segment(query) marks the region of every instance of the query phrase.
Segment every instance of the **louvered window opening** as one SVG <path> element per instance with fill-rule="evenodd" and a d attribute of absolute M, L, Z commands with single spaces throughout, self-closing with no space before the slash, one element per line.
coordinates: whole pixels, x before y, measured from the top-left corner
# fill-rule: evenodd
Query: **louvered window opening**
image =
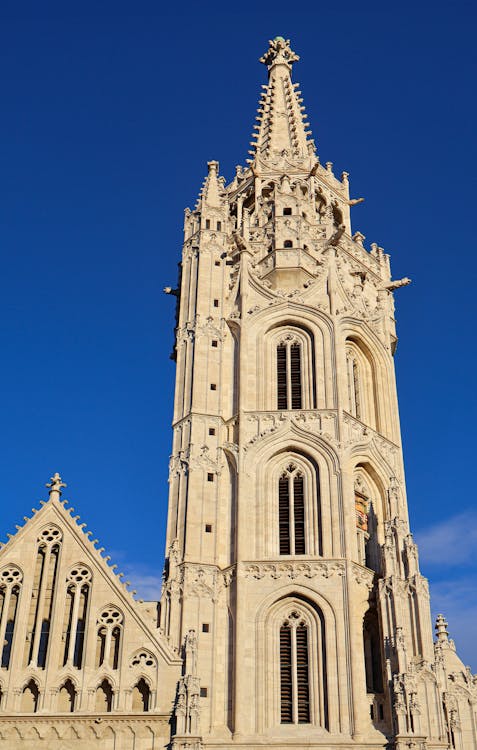
<path fill-rule="evenodd" d="M 297 707 L 298 723 L 310 723 L 310 718 L 309 686 L 308 661 L 308 643 L 307 630 L 304 624 L 300 624 L 296 630 L 297 670 Z"/>
<path fill-rule="evenodd" d="M 287 386 L 287 347 L 281 344 L 277 349 L 277 395 L 278 409 L 288 409 Z"/>
<path fill-rule="evenodd" d="M 290 518 L 289 495 L 289 476 L 280 477 L 279 484 L 279 544 L 280 554 L 290 554 L 291 549 L 290 542 Z"/>
<path fill-rule="evenodd" d="M 294 532 L 295 554 L 305 554 L 305 517 L 304 494 L 304 485 L 303 476 L 299 475 L 296 475 L 293 480 L 293 494 L 294 516 Z"/>
<path fill-rule="evenodd" d="M 277 409 L 302 409 L 302 378 L 301 347 L 296 342 L 288 345 L 280 344 L 277 348 Z"/>
<path fill-rule="evenodd" d="M 294 471 L 292 466 L 279 480 L 278 494 L 279 514 L 279 554 L 284 555 L 294 554 L 298 555 L 306 553 L 305 532 L 305 513 L 304 480 L 302 474 L 290 474 L 290 470 Z"/>
<path fill-rule="evenodd" d="M 280 629 L 280 709 L 281 723 L 292 724 L 310 723 L 309 663 L 308 658 L 308 630 L 304 623 L 292 626 L 288 623 L 284 623 Z"/>
<path fill-rule="evenodd" d="M 297 344 L 292 344 L 290 348 L 290 379 L 291 401 L 291 409 L 302 409 L 301 374 L 301 361 L 300 346 Z"/>

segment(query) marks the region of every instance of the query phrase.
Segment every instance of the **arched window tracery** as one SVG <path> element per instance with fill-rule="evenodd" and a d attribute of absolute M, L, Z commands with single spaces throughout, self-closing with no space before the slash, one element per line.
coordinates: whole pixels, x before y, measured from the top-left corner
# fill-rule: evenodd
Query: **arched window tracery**
<path fill-rule="evenodd" d="M 325 348 L 328 344 L 328 332 L 313 324 L 309 326 L 307 321 L 289 319 L 278 322 L 259 336 L 258 345 L 257 382 L 257 405 L 264 410 L 308 410 L 325 407 L 329 400 L 328 375 L 325 371 Z"/>
<path fill-rule="evenodd" d="M 55 595 L 57 573 L 62 537 L 62 531 L 53 524 L 49 524 L 40 531 L 37 541 L 38 545 L 34 584 L 30 608 L 29 623 L 27 638 L 27 664 L 34 667 L 45 668 L 47 659 L 49 643 L 52 612 Z"/>
<path fill-rule="evenodd" d="M 265 703 L 265 726 L 310 724 L 329 729 L 327 644 L 325 628 L 325 619 L 322 611 L 316 604 L 298 594 L 292 594 L 277 601 L 270 607 L 260 627 L 263 637 L 259 636 L 259 649 L 262 644 L 264 648 L 261 673 L 264 682 L 261 700 Z"/>
<path fill-rule="evenodd" d="M 363 465 L 358 465 L 355 470 L 354 487 L 354 497 L 358 555 L 358 562 L 363 565 L 378 573 L 381 569 L 381 550 L 378 536 L 379 530 L 379 521 L 382 525 L 382 509 L 379 502 L 379 493 Z"/>
<path fill-rule="evenodd" d="M 288 554 L 297 555 L 306 553 L 305 528 L 305 511 L 304 476 L 295 463 L 290 463 L 279 478 L 279 548 L 280 554 Z"/>
<path fill-rule="evenodd" d="M 146 669 L 152 669 L 157 667 L 157 659 L 151 652 L 144 650 L 139 651 L 131 658 L 130 665 L 131 668 Z"/>
<path fill-rule="evenodd" d="M 20 590 L 22 583 L 22 572 L 15 566 L 11 565 L 0 571 L 0 666 L 5 669 L 9 669 L 14 634 L 16 623 Z"/>
<path fill-rule="evenodd" d="M 110 605 L 103 609 L 98 618 L 97 641 L 96 666 L 108 666 L 112 669 L 117 669 L 119 665 L 120 647 L 123 622 L 123 616 L 119 609 L 113 605 Z"/>
<path fill-rule="evenodd" d="M 274 364 L 273 380 L 274 380 L 275 403 L 270 403 L 269 408 L 283 410 L 316 409 L 316 385 L 314 337 L 311 332 L 304 328 L 290 325 L 276 330 L 270 336 L 273 348 L 271 353 Z"/>
<path fill-rule="evenodd" d="M 292 611 L 280 627 L 280 709 L 281 723 L 290 723 L 295 724 L 310 723 L 310 700 L 308 628 L 307 624 L 297 611 Z"/>
<path fill-rule="evenodd" d="M 65 645 L 63 661 L 63 665 L 70 665 L 78 668 L 82 666 L 89 595 L 92 578 L 92 574 L 88 567 L 82 564 L 78 564 L 71 569 L 67 577 L 67 590 L 65 620 Z"/>
<path fill-rule="evenodd" d="M 319 467 L 311 457 L 294 451 L 287 451 L 274 458 L 267 472 L 267 484 L 273 502 L 269 504 L 269 518 L 276 530 L 274 537 L 268 535 L 266 550 L 271 555 L 323 555 L 323 542 L 321 496 Z"/>
<path fill-rule="evenodd" d="M 375 367 L 372 360 L 371 356 L 364 345 L 358 338 L 348 337 L 346 341 L 346 354 L 348 397 L 348 409 L 350 414 L 374 429 L 379 429 L 378 420 L 378 411 Z"/>
<path fill-rule="evenodd" d="M 277 371 L 277 409 L 301 409 L 303 404 L 302 384 L 302 354 L 301 345 L 292 334 L 289 334 L 278 344 L 276 353 Z"/>

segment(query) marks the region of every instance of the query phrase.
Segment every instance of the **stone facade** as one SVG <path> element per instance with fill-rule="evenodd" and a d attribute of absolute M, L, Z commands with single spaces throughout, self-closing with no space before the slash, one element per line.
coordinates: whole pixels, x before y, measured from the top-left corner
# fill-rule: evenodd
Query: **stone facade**
<path fill-rule="evenodd" d="M 442 615 L 436 620 L 437 640 L 433 641 L 427 580 L 419 573 L 417 549 L 409 529 L 393 358 L 396 342 L 393 293 L 410 279 L 391 280 L 389 256 L 377 244 L 366 250 L 362 233 L 351 231 L 350 208 L 362 199 L 350 199 L 347 173 L 335 177 L 331 163 L 320 165 L 291 69 L 297 58 L 287 40 L 277 37 L 261 60 L 270 74 L 261 98 L 249 160 L 228 186 L 212 160 L 196 208 L 185 212 L 183 256 L 178 288 L 164 290 L 177 298 L 176 380 L 164 586 L 160 605 L 137 601 L 61 497 L 63 484 L 56 474 L 49 484 L 49 499 L 0 551 L 0 589 L 1 593 L 0 748 L 152 750 L 169 745 L 176 750 L 285 748 L 394 748 L 398 750 L 477 749 L 476 679 L 458 658 Z"/>

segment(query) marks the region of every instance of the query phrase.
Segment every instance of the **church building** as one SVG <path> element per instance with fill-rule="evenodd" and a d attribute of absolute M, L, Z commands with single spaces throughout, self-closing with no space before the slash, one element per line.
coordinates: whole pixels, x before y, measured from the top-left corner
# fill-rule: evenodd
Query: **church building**
<path fill-rule="evenodd" d="M 183 251 L 178 286 L 164 290 L 176 298 L 177 322 L 174 352 L 176 376 L 164 584 L 160 603 L 141 601 L 62 495 L 65 484 L 57 473 L 47 483 L 49 495 L 0 550 L 0 750 L 264 750 L 477 750 L 477 679 L 459 658 L 442 615 L 432 627 L 428 583 L 419 570 L 418 551 L 409 527 L 393 356 L 396 346 L 393 293 L 410 279 L 392 280 L 389 255 L 351 227 L 351 208 L 362 199 L 350 198 L 348 174 L 334 175 L 332 163 L 320 164 L 292 67 L 299 59 L 286 40 L 277 36 L 261 59 L 269 74 L 260 99 L 249 157 L 228 185 L 220 174 L 218 161 L 211 161 L 195 209 L 185 211 Z"/>

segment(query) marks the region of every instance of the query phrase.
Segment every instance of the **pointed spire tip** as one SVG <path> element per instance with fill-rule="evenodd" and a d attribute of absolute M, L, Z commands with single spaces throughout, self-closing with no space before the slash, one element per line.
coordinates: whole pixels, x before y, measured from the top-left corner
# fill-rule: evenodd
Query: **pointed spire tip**
<path fill-rule="evenodd" d="M 290 70 L 293 63 L 299 60 L 299 56 L 294 53 L 290 46 L 290 40 L 277 35 L 273 40 L 269 40 L 269 47 L 266 53 L 260 58 L 260 62 L 266 65 L 269 71 L 276 65 L 286 65 Z"/>

